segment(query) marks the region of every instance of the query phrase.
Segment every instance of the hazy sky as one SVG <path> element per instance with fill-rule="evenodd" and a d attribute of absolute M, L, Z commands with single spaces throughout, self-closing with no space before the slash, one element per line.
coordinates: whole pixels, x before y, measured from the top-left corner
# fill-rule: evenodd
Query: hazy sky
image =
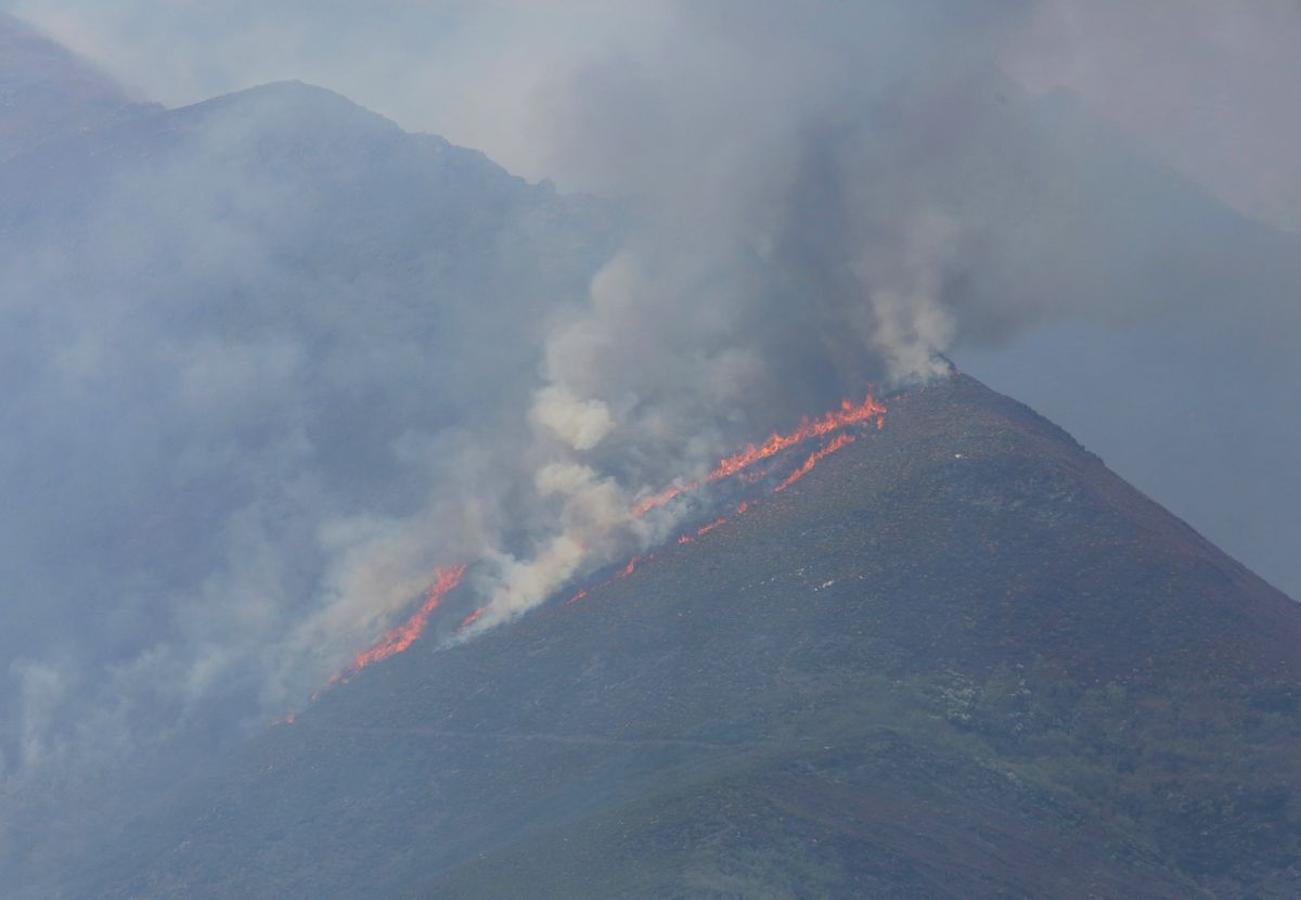
<path fill-rule="evenodd" d="M 676 5 L 665 0 L 559 0 L 544 3 L 527 0 L 380 0 L 364 4 L 312 0 L 188 2 L 184 0 L 3 0 L 3 6 L 48 30 L 150 98 L 176 105 L 274 79 L 301 79 L 331 87 L 415 130 L 429 130 L 486 152 L 515 171 L 534 178 L 557 175 L 581 181 L 540 139 L 554 85 L 594 58 L 652 44 L 675 29 Z M 1291 2 L 1224 3 L 1219 0 L 1026 0 L 1018 39 L 1007 46 L 1006 68 L 1035 91 L 1065 87 L 1077 92 L 1164 158 L 1242 210 L 1270 221 L 1301 228 L 1301 104 L 1295 103 L 1295 86 L 1301 82 L 1301 7 Z"/>

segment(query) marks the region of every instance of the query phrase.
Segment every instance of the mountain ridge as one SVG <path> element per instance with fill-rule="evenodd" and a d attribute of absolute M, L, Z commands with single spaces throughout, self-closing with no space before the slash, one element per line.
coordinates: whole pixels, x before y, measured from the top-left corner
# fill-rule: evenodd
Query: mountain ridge
<path fill-rule="evenodd" d="M 162 107 L 136 101 L 110 77 L 22 20 L 0 10 L 0 161 L 28 152 L 64 137 L 86 132 L 144 115 Z"/>
<path fill-rule="evenodd" d="M 363 673 L 267 736 L 158 823 L 128 826 L 147 856 L 103 862 L 104 896 L 348 895 L 531 896 L 996 896 L 1066 895 L 1087 884 L 1094 895 L 1284 895 L 1298 883 L 1287 863 L 1301 836 L 1290 802 L 1301 665 L 1289 650 L 1301 636 L 1301 610 L 1118 478 L 1053 424 L 964 376 L 891 400 L 885 428 L 824 461 L 799 483 L 686 546 L 672 546 L 627 577 L 447 650 L 423 643 Z"/>

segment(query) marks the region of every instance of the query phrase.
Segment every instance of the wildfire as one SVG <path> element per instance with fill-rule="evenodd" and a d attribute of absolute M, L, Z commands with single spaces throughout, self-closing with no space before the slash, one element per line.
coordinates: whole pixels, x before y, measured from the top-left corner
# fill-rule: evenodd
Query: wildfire
<path fill-rule="evenodd" d="M 701 486 L 702 482 L 693 482 L 687 484 L 673 486 L 657 494 L 646 497 L 634 504 L 631 510 L 633 516 L 639 518 L 654 509 L 661 507 L 677 497 Z"/>
<path fill-rule="evenodd" d="M 419 608 L 404 622 L 388 630 L 372 646 L 356 655 L 350 665 L 331 679 L 331 683 L 345 682 L 367 666 L 402 652 L 409 648 L 423 633 L 431 616 L 446 595 L 460 584 L 466 571 L 466 565 L 459 565 L 455 567 L 435 570 L 435 582 L 427 589 L 424 599 Z"/>
<path fill-rule="evenodd" d="M 750 444 L 742 451 L 722 459 L 704 479 L 676 484 L 638 501 L 630 510 L 635 517 L 640 517 L 684 494 L 708 484 L 739 475 L 749 483 L 766 476 L 765 471 L 747 472 L 749 468 L 808 440 L 826 437 L 851 426 L 874 422 L 878 430 L 882 429 L 887 408 L 869 393 L 861 404 L 842 401 L 841 407 L 813 420 L 805 419 L 798 428 L 788 434 L 774 433 L 760 445 Z M 775 488 L 775 492 L 782 492 L 809 473 L 823 459 L 855 442 L 857 438 L 854 434 L 843 433 L 836 436 L 828 443 L 808 456 L 802 464 Z M 689 533 L 680 535 L 676 541 L 678 545 L 686 545 L 727 523 L 727 517 L 720 517 Z M 595 588 L 602 587 L 615 580 L 629 576 L 644 562 L 650 562 L 653 557 L 634 557 L 613 577 Z M 567 601 L 567 606 L 587 597 L 590 589 L 586 588 L 579 591 Z M 735 509 L 736 515 L 744 515 L 754 503 L 742 500 Z"/>
<path fill-rule="evenodd" d="M 701 537 L 716 529 L 724 524 L 728 521 L 725 517 L 721 517 L 699 528 L 696 534 L 697 537 Z"/>
<path fill-rule="evenodd" d="M 637 517 L 664 505 L 679 496 L 709 483 L 713 483 L 740 474 L 750 467 L 808 440 L 823 437 L 848 427 L 874 421 L 878 430 L 883 428 L 887 408 L 869 393 L 861 404 L 854 404 L 845 399 L 838 410 L 833 410 L 814 420 L 804 420 L 798 428 L 788 434 L 774 433 L 760 445 L 750 444 L 743 450 L 720 461 L 703 480 L 676 485 L 638 501 L 632 508 L 632 514 Z M 835 447 L 840 450 L 847 442 Z M 808 466 L 817 465 L 815 460 Z"/>
<path fill-rule="evenodd" d="M 637 502 L 630 510 L 638 518 L 692 490 L 739 475 L 749 483 L 766 477 L 769 473 L 763 469 L 751 473 L 748 469 L 806 441 L 827 437 L 852 426 L 873 422 L 879 430 L 883 427 L 887 408 L 870 393 L 859 405 L 843 400 L 840 407 L 812 420 L 804 419 L 797 429 L 785 434 L 775 432 L 760 444 L 750 444 L 743 450 L 723 459 L 701 480 L 679 483 Z M 433 613 L 437 610 L 445 596 L 461 584 L 466 572 L 466 565 L 436 569 L 434 583 L 429 587 L 419 608 L 404 622 L 390 629 L 367 649 L 357 654 L 348 666 L 334 675 L 327 686 L 348 681 L 363 668 L 407 650 L 424 632 Z M 855 434 L 842 433 L 807 457 L 803 464 L 776 487 L 774 492 L 782 492 L 809 473 L 821 460 L 855 442 Z M 588 597 L 590 591 L 631 575 L 642 565 L 653 561 L 653 556 L 635 556 L 621 569 L 599 585 L 578 590 L 565 604 L 573 604 Z M 727 517 L 720 517 L 677 539 L 678 544 L 688 544 L 727 523 Z M 469 628 L 486 613 L 483 607 L 469 613 L 458 626 L 458 631 Z M 741 501 L 735 509 L 736 516 L 743 515 L 754 505 L 754 501 Z M 290 713 L 274 724 L 294 724 L 294 714 Z"/>
<path fill-rule="evenodd" d="M 876 419 L 878 429 L 883 426 L 886 407 L 869 394 L 861 404 L 855 405 L 845 400 L 839 410 L 834 410 L 815 420 L 803 422 L 799 428 L 786 435 L 774 433 L 759 447 L 751 444 L 743 451 L 721 461 L 708 477 L 707 481 L 717 481 L 737 473 L 750 466 L 807 440 L 825 436 L 846 427 Z"/>
<path fill-rule="evenodd" d="M 654 553 L 645 557 L 639 555 L 631 558 L 623 568 L 604 581 L 589 588 L 584 588 L 580 590 L 567 600 L 565 605 L 570 605 L 586 598 L 592 590 L 603 588 L 617 581 L 631 576 L 641 565 L 653 562 L 656 557 Z M 679 543 L 686 543 L 680 539 Z"/>
<path fill-rule="evenodd" d="M 823 459 L 855 442 L 856 436 L 849 434 L 842 434 L 825 446 L 811 454 L 800 467 L 793 472 L 781 483 L 775 488 L 774 493 L 782 492 L 809 473 Z"/>

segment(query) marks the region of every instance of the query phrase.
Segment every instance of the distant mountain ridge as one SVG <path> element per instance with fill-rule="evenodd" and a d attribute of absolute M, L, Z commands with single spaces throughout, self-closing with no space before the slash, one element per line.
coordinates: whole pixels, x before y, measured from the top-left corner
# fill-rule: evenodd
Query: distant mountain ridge
<path fill-rule="evenodd" d="M 0 160 L 14 156 L 57 137 L 89 130 L 149 112 L 160 107 L 136 102 L 110 78 L 25 23 L 6 13 L 0 11 Z"/>

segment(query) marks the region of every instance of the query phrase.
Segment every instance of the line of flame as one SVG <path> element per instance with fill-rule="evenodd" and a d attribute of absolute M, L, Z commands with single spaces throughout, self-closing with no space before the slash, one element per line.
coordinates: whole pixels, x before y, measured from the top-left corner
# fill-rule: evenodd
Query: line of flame
<path fill-rule="evenodd" d="M 720 517 L 715 520 L 704 525 L 699 528 L 696 533 L 696 537 L 701 537 L 718 528 L 727 522 L 726 517 Z"/>
<path fill-rule="evenodd" d="M 388 630 L 369 648 L 358 653 L 348 667 L 331 679 L 331 683 L 344 682 L 366 667 L 406 650 L 422 635 L 432 614 L 438 607 L 445 596 L 462 582 L 467 567 L 463 564 L 453 567 L 435 569 L 435 582 L 426 590 L 425 597 L 419 608 L 404 622 Z"/>
<path fill-rule="evenodd" d="M 705 484 L 719 481 L 740 473 L 751 466 L 808 440 L 826 436 L 847 427 L 875 420 L 878 429 L 883 428 L 887 407 L 869 393 L 861 404 L 854 404 L 847 400 L 842 401 L 840 409 L 833 410 L 814 420 L 805 419 L 798 428 L 788 434 L 774 433 L 761 444 L 750 444 L 744 450 L 722 459 L 704 479 L 672 486 L 638 501 L 631 510 L 633 516 L 640 517 L 685 493 L 697 489 Z"/>
<path fill-rule="evenodd" d="M 849 434 L 841 434 L 827 445 L 811 454 L 800 467 L 793 472 L 781 483 L 774 489 L 774 493 L 780 493 L 811 472 L 818 462 L 834 453 L 855 442 L 856 436 Z"/>
<path fill-rule="evenodd" d="M 821 437 L 850 426 L 875 420 L 878 429 L 882 428 L 887 408 L 870 393 L 860 405 L 843 400 L 841 407 L 813 420 L 804 419 L 798 428 L 788 434 L 774 433 L 760 445 L 750 444 L 743 450 L 721 460 L 703 480 L 676 485 L 643 499 L 632 507 L 632 515 L 639 517 L 687 492 L 741 473 L 749 467 L 810 439 Z M 388 630 L 373 645 L 357 654 L 349 665 L 329 679 L 330 685 L 350 680 L 355 674 L 368 666 L 405 651 L 422 635 L 431 616 L 446 595 L 462 582 L 467 567 L 462 564 L 451 568 L 437 569 L 434 583 L 428 588 L 421 606 L 404 622 Z M 781 492 L 807 474 L 820 460 L 854 442 L 854 435 L 843 434 L 808 457 L 802 466 L 774 489 Z M 645 559 L 634 557 L 610 581 L 629 577 Z M 726 518 L 722 517 L 699 528 L 695 537 L 702 536 L 726 523 Z M 460 623 L 458 630 L 467 628 L 483 615 L 484 609 L 475 609 Z M 589 591 L 583 588 L 567 601 L 567 605 L 585 598 Z M 750 504 L 743 502 L 736 509 L 742 515 Z M 689 543 L 694 537 L 684 534 L 678 543 Z M 295 720 L 291 713 L 281 721 L 288 725 Z"/>
<path fill-rule="evenodd" d="M 841 408 L 830 412 L 816 420 L 803 422 L 799 428 L 787 435 L 774 433 L 761 445 L 750 445 L 743 451 L 721 461 L 708 477 L 708 481 L 717 481 L 737 473 L 755 463 L 775 455 L 806 440 L 825 436 L 843 428 L 876 419 L 878 428 L 882 427 L 887 409 L 869 393 L 862 404 L 855 405 L 846 400 L 842 402 Z"/>

